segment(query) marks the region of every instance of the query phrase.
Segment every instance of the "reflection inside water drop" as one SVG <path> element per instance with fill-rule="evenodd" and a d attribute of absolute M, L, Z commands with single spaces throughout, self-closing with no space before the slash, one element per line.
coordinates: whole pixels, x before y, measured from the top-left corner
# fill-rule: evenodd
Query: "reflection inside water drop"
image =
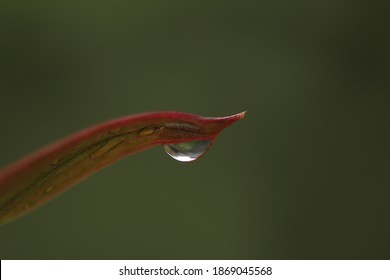
<path fill-rule="evenodd" d="M 208 149 L 211 146 L 212 142 L 211 140 L 196 140 L 198 141 L 186 142 L 182 143 L 170 144 L 163 145 L 164 150 L 173 158 L 179 161 L 186 162 L 192 161 L 195 160 L 204 154 Z"/>

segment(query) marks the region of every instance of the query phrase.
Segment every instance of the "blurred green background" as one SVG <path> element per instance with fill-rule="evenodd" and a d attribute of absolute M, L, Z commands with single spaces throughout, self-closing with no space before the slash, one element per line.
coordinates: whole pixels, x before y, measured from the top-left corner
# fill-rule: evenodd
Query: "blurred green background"
<path fill-rule="evenodd" d="M 373 259 L 390 258 L 389 99 L 389 26 L 388 9 L 373 1 L 56 1 L 14 1 L 3 0 L 0 4 L 0 85 L 1 168 L 43 146 L 83 128 L 115 117 L 149 111 L 174 110 L 209 116 L 224 116 L 248 110 L 246 118 L 224 131 L 206 156 L 193 163 L 177 163 L 157 147 L 124 159 L 87 179 L 57 199 L 30 215 L 0 228 L 0 258 L 5 259 Z"/>

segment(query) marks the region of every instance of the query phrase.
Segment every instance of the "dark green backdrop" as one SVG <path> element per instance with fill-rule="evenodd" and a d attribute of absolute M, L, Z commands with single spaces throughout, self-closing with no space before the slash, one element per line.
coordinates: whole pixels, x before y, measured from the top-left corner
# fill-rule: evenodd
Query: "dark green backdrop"
<path fill-rule="evenodd" d="M 197 162 L 187 164 L 174 161 L 158 147 L 125 159 L 96 174 L 36 212 L 0 228 L 0 259 L 245 259 L 355 259 L 390 258 L 389 192 L 389 30 L 388 9 L 372 1 L 199 1 L 2 1 L 0 5 L 0 166 L 4 166 L 28 153 L 82 128 L 119 116 L 149 111 L 174 110 L 209 116 L 221 116 L 248 110 L 246 118 L 223 132 L 209 153 Z"/>

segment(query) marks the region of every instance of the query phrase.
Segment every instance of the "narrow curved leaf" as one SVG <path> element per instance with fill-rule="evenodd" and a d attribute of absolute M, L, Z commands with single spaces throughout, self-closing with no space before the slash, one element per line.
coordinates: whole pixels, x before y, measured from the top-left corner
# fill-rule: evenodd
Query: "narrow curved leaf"
<path fill-rule="evenodd" d="M 214 141 L 217 136 L 222 130 L 236 121 L 244 117 L 245 112 L 227 117 L 214 118 L 197 116 L 192 114 L 175 112 L 159 112 L 155 113 L 147 113 L 125 117 L 103 123 L 76 133 L 21 160 L 6 168 L 0 172 L 0 224 L 4 223 L 30 212 L 62 193 L 76 183 L 100 169 L 123 157 L 149 148 L 159 144 L 166 145 L 202 140 Z"/>

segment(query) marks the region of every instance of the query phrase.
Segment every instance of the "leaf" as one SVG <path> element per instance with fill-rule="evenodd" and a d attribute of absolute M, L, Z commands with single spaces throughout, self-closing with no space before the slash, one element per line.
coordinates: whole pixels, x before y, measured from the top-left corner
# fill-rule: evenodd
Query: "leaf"
<path fill-rule="evenodd" d="M 125 117 L 103 123 L 79 132 L 18 161 L 0 172 L 0 225 L 28 213 L 49 201 L 71 187 L 76 183 L 106 166 L 121 158 L 144 150 L 160 144 L 172 148 L 175 144 L 203 140 L 213 141 L 223 129 L 245 116 L 245 112 L 227 117 L 214 118 L 197 116 L 192 114 L 175 112 L 159 112 L 155 113 L 147 113 Z"/>

